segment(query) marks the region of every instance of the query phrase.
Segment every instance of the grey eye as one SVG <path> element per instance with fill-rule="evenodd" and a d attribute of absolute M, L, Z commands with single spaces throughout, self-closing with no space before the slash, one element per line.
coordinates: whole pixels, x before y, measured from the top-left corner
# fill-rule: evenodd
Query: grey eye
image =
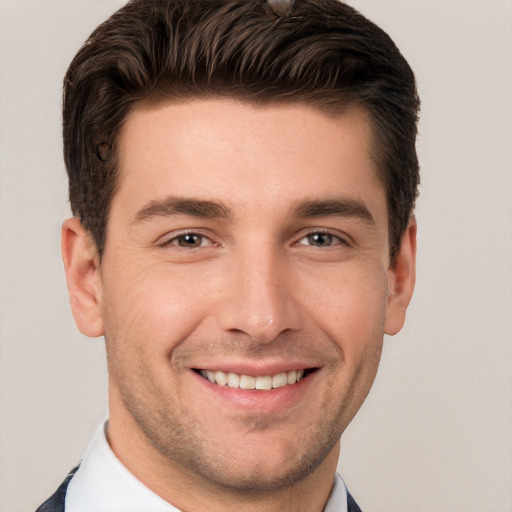
<path fill-rule="evenodd" d="M 326 233 L 313 233 L 306 237 L 309 245 L 319 247 L 325 247 L 333 245 L 334 236 L 330 234 Z"/>

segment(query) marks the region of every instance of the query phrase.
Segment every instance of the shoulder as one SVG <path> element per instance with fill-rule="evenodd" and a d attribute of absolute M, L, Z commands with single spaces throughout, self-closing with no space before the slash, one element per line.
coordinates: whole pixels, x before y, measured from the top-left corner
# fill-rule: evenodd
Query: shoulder
<path fill-rule="evenodd" d="M 65 499 L 68 485 L 78 468 L 78 466 L 71 471 L 63 482 L 54 494 L 37 509 L 36 512 L 64 512 L 65 508 Z"/>

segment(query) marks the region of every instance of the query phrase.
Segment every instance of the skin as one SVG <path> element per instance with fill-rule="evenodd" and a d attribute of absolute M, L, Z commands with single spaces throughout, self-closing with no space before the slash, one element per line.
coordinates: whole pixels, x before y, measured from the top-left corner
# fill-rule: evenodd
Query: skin
<path fill-rule="evenodd" d="M 64 222 L 62 248 L 72 308 L 79 329 L 89 336 L 105 335 L 109 368 L 109 441 L 115 454 L 135 476 L 166 500 L 184 511 L 278 511 L 322 511 L 331 489 L 339 451 L 340 436 L 365 399 L 376 374 L 385 333 L 393 335 L 401 329 L 414 286 L 416 225 L 411 221 L 396 259 L 390 263 L 386 198 L 369 153 L 370 129 L 363 113 L 355 109 L 334 117 L 300 104 L 259 107 L 222 98 L 158 105 L 139 105 L 124 124 L 119 138 L 120 182 L 111 206 L 104 257 L 100 263 L 94 244 L 75 217 Z M 270 391 L 242 391 L 219 387 L 197 374 L 198 369 L 233 371 L 251 375 L 266 375 L 296 368 L 314 370 L 298 384 Z"/>

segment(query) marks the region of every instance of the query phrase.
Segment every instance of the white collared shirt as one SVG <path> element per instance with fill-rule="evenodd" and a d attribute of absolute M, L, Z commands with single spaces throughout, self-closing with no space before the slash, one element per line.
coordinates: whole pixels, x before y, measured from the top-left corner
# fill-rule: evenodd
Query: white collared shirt
<path fill-rule="evenodd" d="M 105 428 L 103 424 L 98 430 L 89 447 L 77 471 L 69 484 L 65 502 L 65 512 L 180 512 L 179 510 L 150 490 L 129 472 L 113 453 L 106 439 Z M 333 488 L 324 512 L 347 512 L 347 492 L 344 484 L 340 476 L 336 475 Z"/>

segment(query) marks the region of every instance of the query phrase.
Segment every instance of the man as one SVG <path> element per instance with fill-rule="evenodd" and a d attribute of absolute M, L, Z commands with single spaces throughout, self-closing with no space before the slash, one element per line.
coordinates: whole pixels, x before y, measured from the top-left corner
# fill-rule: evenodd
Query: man
<path fill-rule="evenodd" d="M 39 510 L 76 512 L 151 511 L 359 511 L 336 471 L 341 436 L 368 394 L 377 370 L 384 335 L 400 331 L 414 287 L 416 227 L 413 212 L 419 179 L 415 145 L 418 102 L 412 71 L 387 35 L 351 8 L 334 0 L 273 1 L 133 0 L 96 29 L 70 65 L 65 81 L 63 122 L 65 155 L 73 215 L 62 227 L 62 250 L 73 314 L 80 330 L 88 336 L 105 336 L 109 375 L 109 422 L 100 428 L 81 464 Z"/>

